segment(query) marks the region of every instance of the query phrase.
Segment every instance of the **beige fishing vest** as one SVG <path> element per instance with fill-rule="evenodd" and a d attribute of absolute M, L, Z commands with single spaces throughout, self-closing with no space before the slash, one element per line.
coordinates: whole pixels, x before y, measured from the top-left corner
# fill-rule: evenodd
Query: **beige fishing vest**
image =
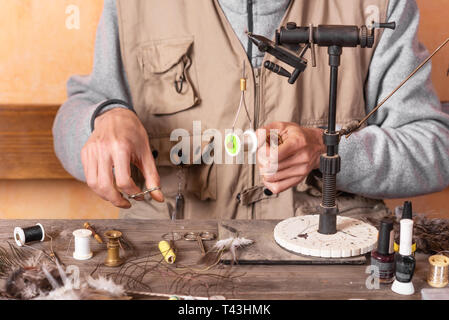
<path fill-rule="evenodd" d="M 170 135 L 174 129 L 185 129 L 191 140 L 203 138 L 193 133 L 193 121 L 201 121 L 201 130 L 215 129 L 223 131 L 231 128 L 239 104 L 241 74 L 245 63 L 247 83 L 246 102 L 256 128 L 277 121 L 295 122 L 305 127 L 327 126 L 329 73 L 327 48 L 316 48 L 317 68 L 309 66 L 294 86 L 287 83 L 287 79 L 262 68 L 260 74 L 252 69 L 245 50 L 226 18 L 217 0 L 117 0 L 121 53 L 131 92 L 133 106 L 149 134 L 151 148 L 157 155 L 156 162 L 166 203 L 160 203 L 150 200 L 133 204 L 133 208 L 122 212 L 122 217 L 168 218 L 170 205 L 174 207 L 174 199 L 178 189 L 178 169 L 170 160 L 170 151 L 179 141 L 170 141 Z M 306 183 L 277 195 L 266 196 L 256 166 L 247 164 L 193 164 L 185 167 L 185 218 L 220 219 L 274 219 L 290 217 L 308 210 L 313 211 L 320 202 L 320 194 Z M 340 24 L 361 26 L 372 20 L 385 22 L 388 0 L 292 0 L 280 25 L 293 21 L 299 25 Z M 374 49 L 344 48 L 341 63 L 338 92 L 337 123 L 342 126 L 365 116 L 364 86 Z M 250 124 L 243 111 L 235 128 L 249 129 Z M 203 151 L 191 149 L 190 162 Z M 182 86 L 174 84 L 183 74 L 185 78 Z M 264 56 L 269 60 L 289 68 L 271 56 Z M 205 146 L 211 141 L 204 138 L 200 145 Z M 136 177 L 142 185 L 142 176 Z"/>

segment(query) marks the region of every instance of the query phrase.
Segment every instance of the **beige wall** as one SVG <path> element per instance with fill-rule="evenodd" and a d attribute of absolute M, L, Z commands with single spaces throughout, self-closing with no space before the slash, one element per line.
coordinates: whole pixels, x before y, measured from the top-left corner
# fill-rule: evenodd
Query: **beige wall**
<path fill-rule="evenodd" d="M 91 69 L 96 25 L 101 13 L 103 0 L 0 0 L 0 50 L 0 104 L 40 104 L 51 103 L 60 104 L 66 99 L 65 83 L 70 74 L 89 74 Z M 97 197 L 83 184 L 70 180 L 26 180 L 24 181 L 0 181 L 0 218 L 117 218 L 118 210 Z M 448 36 L 449 0 L 418 0 L 423 17 L 420 32 L 422 41 L 432 50 Z M 445 75 L 448 68 L 449 46 L 434 62 L 433 79 L 441 99 L 449 102 L 449 78 Z M 68 5 L 76 5 L 80 10 L 80 30 L 70 30 L 66 28 L 66 20 L 68 16 L 65 12 Z M 427 199 L 437 202 L 444 198 L 444 194 L 437 194 L 419 201 L 430 203 Z M 444 205 L 434 210 L 448 210 Z"/>

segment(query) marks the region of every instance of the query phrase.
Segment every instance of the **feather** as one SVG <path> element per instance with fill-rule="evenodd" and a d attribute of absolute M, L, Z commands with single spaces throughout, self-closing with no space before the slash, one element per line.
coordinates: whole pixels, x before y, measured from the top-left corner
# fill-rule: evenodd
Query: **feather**
<path fill-rule="evenodd" d="M 88 285 L 92 288 L 99 291 L 103 291 L 108 293 L 113 296 L 121 296 L 125 295 L 125 290 L 123 286 L 121 285 L 116 284 L 112 279 L 108 279 L 104 277 L 100 276 L 97 280 L 89 276 L 87 280 Z"/>
<path fill-rule="evenodd" d="M 238 261 L 237 260 L 236 253 L 237 249 L 242 248 L 246 246 L 250 245 L 255 242 L 254 241 L 243 237 L 231 237 L 229 238 L 217 241 L 213 248 L 219 252 L 228 250 L 231 254 L 234 262 Z"/>
<path fill-rule="evenodd" d="M 417 251 L 427 254 L 434 254 L 443 251 L 449 250 L 449 219 L 444 219 L 430 218 L 423 214 L 413 214 L 414 226 L 414 233 L 413 238 L 417 246 Z M 395 238 L 396 242 L 399 242 L 400 223 L 399 222 L 402 215 L 402 207 L 400 206 L 395 208 L 394 214 L 388 213 L 383 213 L 370 215 L 364 214 L 351 216 L 352 218 L 356 218 L 366 222 L 378 228 L 382 219 L 387 218 L 393 219 L 394 223 Z"/>

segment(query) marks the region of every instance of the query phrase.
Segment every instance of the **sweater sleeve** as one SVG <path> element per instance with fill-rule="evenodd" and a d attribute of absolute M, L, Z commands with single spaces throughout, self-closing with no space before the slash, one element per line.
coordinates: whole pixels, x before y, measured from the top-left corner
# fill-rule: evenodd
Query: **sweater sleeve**
<path fill-rule="evenodd" d="M 94 117 L 113 108 L 119 107 L 131 109 L 130 105 L 131 101 L 128 84 L 121 59 L 116 7 L 115 0 L 105 0 L 102 16 L 97 29 L 95 45 L 94 66 L 91 74 L 87 76 L 72 76 L 67 83 L 68 98 L 58 111 L 53 127 L 54 147 L 57 156 L 66 170 L 77 179 L 85 181 L 84 173 L 81 161 L 81 150 L 91 134 L 91 123 Z M 109 100 L 114 100 L 114 104 L 108 104 Z M 108 106 L 99 110 L 97 109 L 105 105 Z"/>
<path fill-rule="evenodd" d="M 343 191 L 359 194 L 373 198 L 402 198 L 430 193 L 442 190 L 449 185 L 449 117 L 443 110 L 431 82 L 431 66 L 429 62 L 377 112 L 369 121 L 368 126 L 353 135 L 348 139 L 342 138 L 339 150 L 342 160 L 342 169 L 338 177 L 338 188 Z M 419 13 L 415 0 L 390 0 L 388 21 L 396 21 L 398 27 L 395 31 L 385 30 L 372 59 L 365 89 L 366 111 L 369 112 L 421 63 L 429 54 L 419 42 L 417 36 L 419 21 Z"/>

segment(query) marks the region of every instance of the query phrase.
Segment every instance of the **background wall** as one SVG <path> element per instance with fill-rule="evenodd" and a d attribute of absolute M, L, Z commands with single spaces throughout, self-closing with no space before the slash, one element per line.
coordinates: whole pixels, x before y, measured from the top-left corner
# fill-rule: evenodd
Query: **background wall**
<path fill-rule="evenodd" d="M 89 74 L 92 66 L 95 32 L 103 4 L 102 0 L 0 0 L 0 92 L 0 105 L 7 105 L 13 112 L 17 105 L 33 110 L 37 105 L 59 105 L 66 99 L 65 82 L 71 74 Z M 20 179 L 0 180 L 0 218 L 117 218 L 118 210 L 92 193 L 84 184 L 71 179 L 26 179 L 26 174 Z M 422 14 L 420 33 L 420 40 L 431 50 L 437 47 L 448 35 L 449 0 L 417 0 Z M 449 46 L 434 60 L 433 77 L 434 83 L 442 101 L 449 101 L 449 79 L 447 75 L 449 64 Z M 435 216 L 449 215 L 449 208 L 444 201 L 449 195 L 448 191 L 414 199 L 415 210 L 427 212 Z M 76 7 L 79 9 L 79 29 L 70 29 L 76 21 Z M 387 201 L 391 207 L 401 203 L 403 199 Z M 10 129 L 7 123 L 0 126 L 0 132 Z M 22 130 L 21 135 L 26 135 L 27 131 Z M 59 178 L 68 177 L 62 173 Z M 32 132 L 40 133 L 39 128 Z M 7 171 L 2 177 L 8 177 Z M 65 11 L 71 8 L 75 11 Z"/>

